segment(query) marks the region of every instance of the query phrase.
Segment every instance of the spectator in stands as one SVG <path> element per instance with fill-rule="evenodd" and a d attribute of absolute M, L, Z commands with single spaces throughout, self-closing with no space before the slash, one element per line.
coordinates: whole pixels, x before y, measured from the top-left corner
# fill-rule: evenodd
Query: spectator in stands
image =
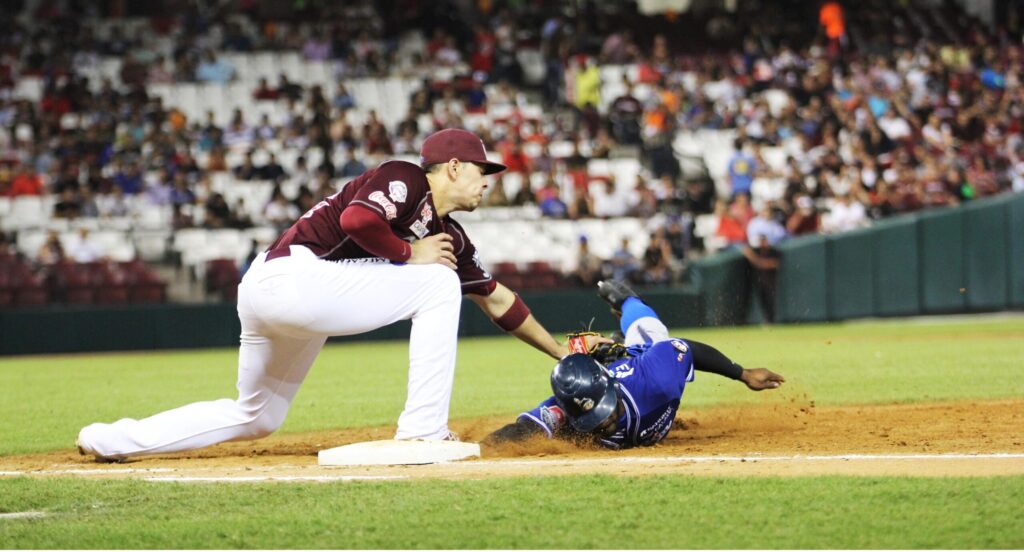
<path fill-rule="evenodd" d="M 483 86 L 486 76 L 480 72 L 474 74 L 470 88 L 466 93 L 466 99 L 465 103 L 467 113 L 482 114 L 487 112 L 487 96 Z"/>
<path fill-rule="evenodd" d="M 511 205 L 505 189 L 504 178 L 504 173 L 498 175 L 494 178 L 493 185 L 486 191 L 487 195 L 484 199 L 483 205 L 490 207 L 502 207 Z M 528 181 L 522 185 L 529 186 Z"/>
<path fill-rule="evenodd" d="M 337 89 L 332 103 L 335 108 L 342 112 L 352 109 L 357 107 L 355 99 L 342 82 L 337 83 Z"/>
<path fill-rule="evenodd" d="M 69 240 L 66 252 L 66 256 L 78 263 L 89 263 L 103 259 L 105 253 L 102 247 L 90 235 L 89 229 L 81 226 L 75 236 Z"/>
<path fill-rule="evenodd" d="M 785 227 L 777 220 L 775 216 L 772 202 L 766 201 L 758 212 L 757 216 L 750 220 L 746 228 L 749 240 L 750 247 L 760 247 L 760 243 L 762 239 L 767 240 L 768 245 L 773 247 L 783 240 L 787 235 Z"/>
<path fill-rule="evenodd" d="M 820 217 L 815 208 L 813 200 L 807 194 L 802 194 L 795 197 L 795 208 L 787 220 L 786 228 L 788 235 L 797 236 L 818 232 L 820 228 Z"/>
<path fill-rule="evenodd" d="M 568 208 L 561 198 L 561 190 L 553 175 L 549 174 L 546 179 L 544 185 L 535 193 L 536 202 L 543 215 L 552 218 L 565 218 L 568 214 Z"/>
<path fill-rule="evenodd" d="M 367 168 L 365 164 L 353 155 L 351 151 L 347 151 L 342 155 L 343 162 L 339 170 L 338 176 L 342 178 L 352 178 L 365 172 Z"/>
<path fill-rule="evenodd" d="M 250 147 L 253 141 L 253 132 L 251 127 L 245 121 L 241 109 L 235 109 L 233 113 L 231 122 L 224 131 L 222 138 L 223 145 L 230 149 L 242 149 Z"/>
<path fill-rule="evenodd" d="M 74 219 L 80 217 L 81 204 L 77 189 L 69 186 L 61 190 L 59 200 L 54 204 L 53 213 L 54 218 Z"/>
<path fill-rule="evenodd" d="M 311 61 L 326 61 L 332 57 L 332 47 L 331 43 L 323 33 L 315 32 L 310 35 L 303 47 L 303 54 L 306 60 Z"/>
<path fill-rule="evenodd" d="M 537 199 L 532 188 L 532 183 L 524 181 L 516 192 L 513 198 L 510 200 L 512 205 L 522 206 L 523 205 L 533 205 L 537 204 Z"/>
<path fill-rule="evenodd" d="M 248 181 L 260 178 L 260 168 L 254 165 L 253 156 L 253 150 L 247 151 L 243 160 L 242 164 L 233 168 L 232 171 L 235 177 L 240 180 Z"/>
<path fill-rule="evenodd" d="M 613 101 L 609 108 L 609 120 L 614 138 L 621 143 L 631 145 L 637 145 L 641 144 L 640 122 L 643 111 L 643 105 L 633 94 L 633 85 L 624 74 L 623 81 L 625 88 L 624 93 Z"/>
<path fill-rule="evenodd" d="M 523 146 L 523 140 L 518 134 L 514 134 L 511 141 L 501 145 L 502 163 L 508 167 L 507 172 L 512 173 L 518 173 L 527 176 L 533 171 L 531 159 L 524 151 Z"/>
<path fill-rule="evenodd" d="M 768 237 L 763 234 L 752 234 L 752 241 L 757 242 L 754 246 L 747 245 L 740 249 L 750 265 L 753 286 L 760 302 L 765 323 L 771 323 L 775 321 L 776 279 L 781 253 L 770 244 Z"/>
<path fill-rule="evenodd" d="M 728 245 L 741 245 L 747 242 L 745 228 L 744 224 L 740 221 L 729 207 L 728 203 L 724 200 L 717 200 L 714 214 L 718 220 L 718 225 L 715 235 L 725 240 Z"/>
<path fill-rule="evenodd" d="M 8 197 L 14 197 L 26 195 L 36 196 L 45 195 L 45 188 L 41 178 L 38 174 L 34 172 L 28 164 L 19 164 L 15 175 L 11 182 L 7 192 Z"/>
<path fill-rule="evenodd" d="M 301 214 L 294 204 L 290 203 L 279 186 L 275 186 L 272 192 L 271 198 L 264 209 L 263 216 L 266 221 L 274 226 L 275 230 L 280 233 L 287 229 Z"/>
<path fill-rule="evenodd" d="M 650 188 L 643 176 L 638 174 L 634 186 L 631 196 L 629 214 L 632 216 L 646 219 L 656 215 L 658 208 L 658 199 L 655 191 Z"/>
<path fill-rule="evenodd" d="M 608 264 L 607 271 L 607 275 L 612 279 L 618 281 L 626 282 L 634 280 L 634 275 L 640 267 L 639 263 L 630 251 L 630 241 L 628 237 L 623 237 L 620 242 L 620 246 L 613 254 Z"/>
<path fill-rule="evenodd" d="M 64 249 L 57 232 L 53 230 L 48 231 L 44 242 L 41 246 L 36 255 L 36 260 L 39 265 L 46 266 L 50 266 L 58 263 L 65 258 Z"/>
<path fill-rule="evenodd" d="M 269 153 L 268 161 L 260 168 L 258 173 L 260 178 L 264 180 L 277 181 L 277 180 L 287 178 L 287 174 L 282 165 L 278 161 L 277 156 L 273 153 Z"/>
<path fill-rule="evenodd" d="M 196 201 L 196 196 L 190 187 L 187 178 L 183 172 L 177 172 L 172 179 L 173 185 L 169 198 L 172 205 L 194 204 Z"/>
<path fill-rule="evenodd" d="M 96 202 L 100 217 L 108 218 L 113 217 L 124 217 L 129 215 L 131 211 L 127 200 L 120 186 L 114 185 L 109 194 L 101 194 L 96 198 Z"/>
<path fill-rule="evenodd" d="M 266 78 L 262 76 L 259 80 L 257 87 L 253 94 L 254 99 L 260 101 L 276 101 L 280 96 L 279 91 L 275 88 L 270 87 Z"/>
<path fill-rule="evenodd" d="M 606 179 L 592 183 L 589 188 L 593 206 L 593 216 L 601 218 L 608 218 L 625 216 L 628 212 L 630 205 L 629 201 L 620 191 L 616 184 L 615 176 L 611 176 Z"/>
<path fill-rule="evenodd" d="M 196 80 L 203 82 L 207 82 L 220 84 L 224 84 L 232 80 L 234 76 L 234 69 L 232 65 L 225 61 L 218 59 L 214 51 L 209 49 L 202 55 L 202 61 L 197 65 L 195 76 Z"/>
<path fill-rule="evenodd" d="M 686 258 L 686 254 L 690 247 L 692 233 L 693 219 L 688 214 L 669 216 L 667 222 L 664 228 L 664 237 L 670 249 L 673 259 L 681 262 Z"/>
<path fill-rule="evenodd" d="M 303 88 L 300 84 L 290 81 L 287 75 L 281 72 L 279 75 L 277 89 L 280 96 L 284 98 L 296 101 L 301 100 L 303 92 Z"/>
<path fill-rule="evenodd" d="M 673 259 L 670 247 L 664 236 L 664 229 L 660 228 L 650 234 L 650 238 L 643 255 L 642 271 L 639 279 L 642 283 L 650 285 L 664 285 L 670 283 L 672 279 L 672 268 Z"/>
<path fill-rule="evenodd" d="M 96 202 L 96 198 L 92 191 L 88 186 L 83 185 L 78 187 L 79 207 L 79 216 L 85 218 L 97 218 L 99 214 L 98 206 Z"/>
<path fill-rule="evenodd" d="M 298 213 L 305 213 L 311 210 L 316 205 L 316 200 L 311 190 L 305 185 L 300 185 L 293 203 Z"/>
<path fill-rule="evenodd" d="M 729 206 L 729 211 L 745 230 L 749 223 L 756 215 L 756 213 L 750 204 L 749 196 L 745 194 L 741 194 L 734 197 Z"/>
<path fill-rule="evenodd" d="M 114 183 L 120 187 L 126 194 L 134 195 L 140 192 L 143 188 L 142 169 L 138 162 L 121 162 L 113 178 Z"/>
<path fill-rule="evenodd" d="M 593 287 L 597 282 L 603 278 L 603 261 L 589 250 L 589 239 L 585 236 L 580 236 L 578 243 L 578 247 L 574 257 L 567 266 L 565 272 L 576 285 L 588 288 Z"/>
<path fill-rule="evenodd" d="M 838 233 L 848 231 L 868 225 L 868 220 L 866 210 L 863 204 L 853 199 L 852 192 L 848 192 L 837 197 L 823 230 L 830 233 Z"/>
<path fill-rule="evenodd" d="M 753 181 L 757 170 L 757 164 L 755 159 L 744 151 L 744 141 L 738 137 L 734 142 L 734 153 L 729 161 L 728 166 L 729 181 L 731 192 L 734 196 L 741 194 L 750 195 Z"/>
<path fill-rule="evenodd" d="M 232 227 L 233 217 L 229 206 L 226 200 L 222 194 L 214 191 L 204 204 L 204 211 L 203 226 L 208 229 L 216 229 Z"/>

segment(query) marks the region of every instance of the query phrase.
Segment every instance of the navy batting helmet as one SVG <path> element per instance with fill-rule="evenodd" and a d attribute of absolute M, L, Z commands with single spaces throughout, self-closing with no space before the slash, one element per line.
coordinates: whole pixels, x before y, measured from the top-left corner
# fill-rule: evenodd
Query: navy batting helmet
<path fill-rule="evenodd" d="M 570 423 L 577 431 L 590 433 L 616 411 L 619 395 L 614 382 L 614 377 L 594 359 L 585 354 L 570 354 L 562 359 L 554 368 L 551 378 L 551 385 L 556 401 L 566 414 Z"/>

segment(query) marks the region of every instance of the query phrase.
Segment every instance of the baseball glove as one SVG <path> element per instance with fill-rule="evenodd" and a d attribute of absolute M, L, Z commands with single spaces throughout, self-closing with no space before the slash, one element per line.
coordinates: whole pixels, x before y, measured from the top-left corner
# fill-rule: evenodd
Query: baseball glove
<path fill-rule="evenodd" d="M 574 353 L 580 353 L 589 355 L 602 364 L 607 364 L 626 356 L 626 350 L 623 345 L 615 341 L 607 342 L 600 333 L 589 331 L 581 331 L 566 334 L 567 339 L 570 350 Z"/>

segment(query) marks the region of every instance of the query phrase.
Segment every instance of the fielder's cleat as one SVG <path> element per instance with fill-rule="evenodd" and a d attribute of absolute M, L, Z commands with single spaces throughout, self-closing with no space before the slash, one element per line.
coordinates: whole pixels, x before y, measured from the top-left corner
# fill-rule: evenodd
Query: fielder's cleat
<path fill-rule="evenodd" d="M 611 280 L 603 280 L 598 282 L 598 295 L 610 306 L 613 313 L 617 316 L 621 316 L 622 305 L 628 297 L 638 297 L 637 293 L 627 285 L 622 282 Z"/>
<path fill-rule="evenodd" d="M 461 440 L 458 434 L 450 430 L 449 430 L 447 436 L 440 440 L 446 441 L 459 442 L 461 441 Z"/>

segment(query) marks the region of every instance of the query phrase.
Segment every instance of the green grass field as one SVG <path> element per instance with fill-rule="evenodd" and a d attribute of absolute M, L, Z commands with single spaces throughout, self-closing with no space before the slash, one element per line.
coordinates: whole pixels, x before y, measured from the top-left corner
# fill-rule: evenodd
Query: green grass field
<path fill-rule="evenodd" d="M 194 484 L 0 478 L 0 512 L 44 511 L 51 515 L 40 519 L 0 519 L 0 548 L 1009 548 L 1023 548 L 1024 477 L 923 479 L 905 478 L 803 477 L 799 478 L 589 477 L 363 483 Z M 769 399 L 713 375 L 699 375 L 683 397 L 688 408 L 805 396 L 826 405 L 1024 397 L 1024 318 L 965 318 L 952 320 L 863 322 L 833 325 L 701 330 L 676 333 L 714 344 L 745 366 L 766 366 L 784 374 L 789 382 L 783 392 Z M 236 350 L 7 358 L 0 361 L 0 456 L 72 448 L 77 429 L 90 422 L 142 416 L 189 402 L 234 396 Z M 282 432 L 394 424 L 405 398 L 405 343 L 331 345 L 322 352 L 296 400 Z M 452 407 L 452 418 L 517 413 L 546 397 L 550 360 L 509 338 L 462 340 Z"/>

